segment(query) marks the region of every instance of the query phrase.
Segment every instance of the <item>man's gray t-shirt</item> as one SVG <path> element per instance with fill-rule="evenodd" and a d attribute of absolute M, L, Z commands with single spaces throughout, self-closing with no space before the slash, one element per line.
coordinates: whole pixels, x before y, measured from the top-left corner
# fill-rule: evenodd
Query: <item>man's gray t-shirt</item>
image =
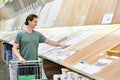
<path fill-rule="evenodd" d="M 39 43 L 44 43 L 44 42 L 46 39 L 47 38 L 40 33 L 34 30 L 33 31 L 32 33 L 29 33 L 24 30 L 20 31 L 17 35 L 15 39 L 15 43 L 19 43 L 20 50 L 19 48 L 21 56 L 25 59 L 28 60 L 36 60 L 38 55 L 38 49 Z"/>

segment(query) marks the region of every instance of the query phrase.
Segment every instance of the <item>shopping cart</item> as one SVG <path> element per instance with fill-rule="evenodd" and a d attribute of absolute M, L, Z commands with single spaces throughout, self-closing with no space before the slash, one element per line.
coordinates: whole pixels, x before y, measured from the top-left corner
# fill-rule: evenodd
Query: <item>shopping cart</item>
<path fill-rule="evenodd" d="M 43 63 L 42 59 L 38 59 L 40 60 L 35 60 L 27 61 L 27 64 L 24 65 L 19 62 L 21 61 L 10 61 L 9 64 L 9 68 L 10 80 L 49 80 L 44 76 L 43 78 L 44 72 L 43 67 Z"/>

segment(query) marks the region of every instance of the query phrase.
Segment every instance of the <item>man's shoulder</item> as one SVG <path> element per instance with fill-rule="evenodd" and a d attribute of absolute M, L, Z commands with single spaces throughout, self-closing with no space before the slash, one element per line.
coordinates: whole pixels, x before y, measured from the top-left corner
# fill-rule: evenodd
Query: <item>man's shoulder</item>
<path fill-rule="evenodd" d="M 20 30 L 18 33 L 18 35 L 21 35 L 25 33 L 25 31 L 24 30 Z"/>
<path fill-rule="evenodd" d="M 33 31 L 37 34 L 41 34 L 41 33 L 35 30 Z"/>

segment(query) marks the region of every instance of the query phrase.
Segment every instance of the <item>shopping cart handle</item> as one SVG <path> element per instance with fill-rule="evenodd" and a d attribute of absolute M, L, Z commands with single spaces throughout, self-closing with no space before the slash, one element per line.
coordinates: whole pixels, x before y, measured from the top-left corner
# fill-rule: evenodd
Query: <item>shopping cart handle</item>
<path fill-rule="evenodd" d="M 41 59 L 37 59 L 39 60 L 29 60 L 25 62 L 30 63 L 34 63 L 35 62 L 42 63 L 44 61 Z M 20 63 L 20 61 L 9 61 L 9 64 L 16 63 Z"/>

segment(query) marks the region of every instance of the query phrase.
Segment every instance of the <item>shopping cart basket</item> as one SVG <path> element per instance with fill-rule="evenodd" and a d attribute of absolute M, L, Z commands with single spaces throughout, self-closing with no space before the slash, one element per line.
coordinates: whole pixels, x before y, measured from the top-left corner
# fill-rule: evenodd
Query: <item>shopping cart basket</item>
<path fill-rule="evenodd" d="M 19 62 L 21 61 L 11 61 L 9 62 L 9 66 L 10 80 L 47 80 L 47 78 L 42 76 L 44 71 L 43 68 L 43 63 L 42 59 L 38 59 L 40 60 L 31 60 L 26 62 L 28 63 L 24 65 Z"/>

